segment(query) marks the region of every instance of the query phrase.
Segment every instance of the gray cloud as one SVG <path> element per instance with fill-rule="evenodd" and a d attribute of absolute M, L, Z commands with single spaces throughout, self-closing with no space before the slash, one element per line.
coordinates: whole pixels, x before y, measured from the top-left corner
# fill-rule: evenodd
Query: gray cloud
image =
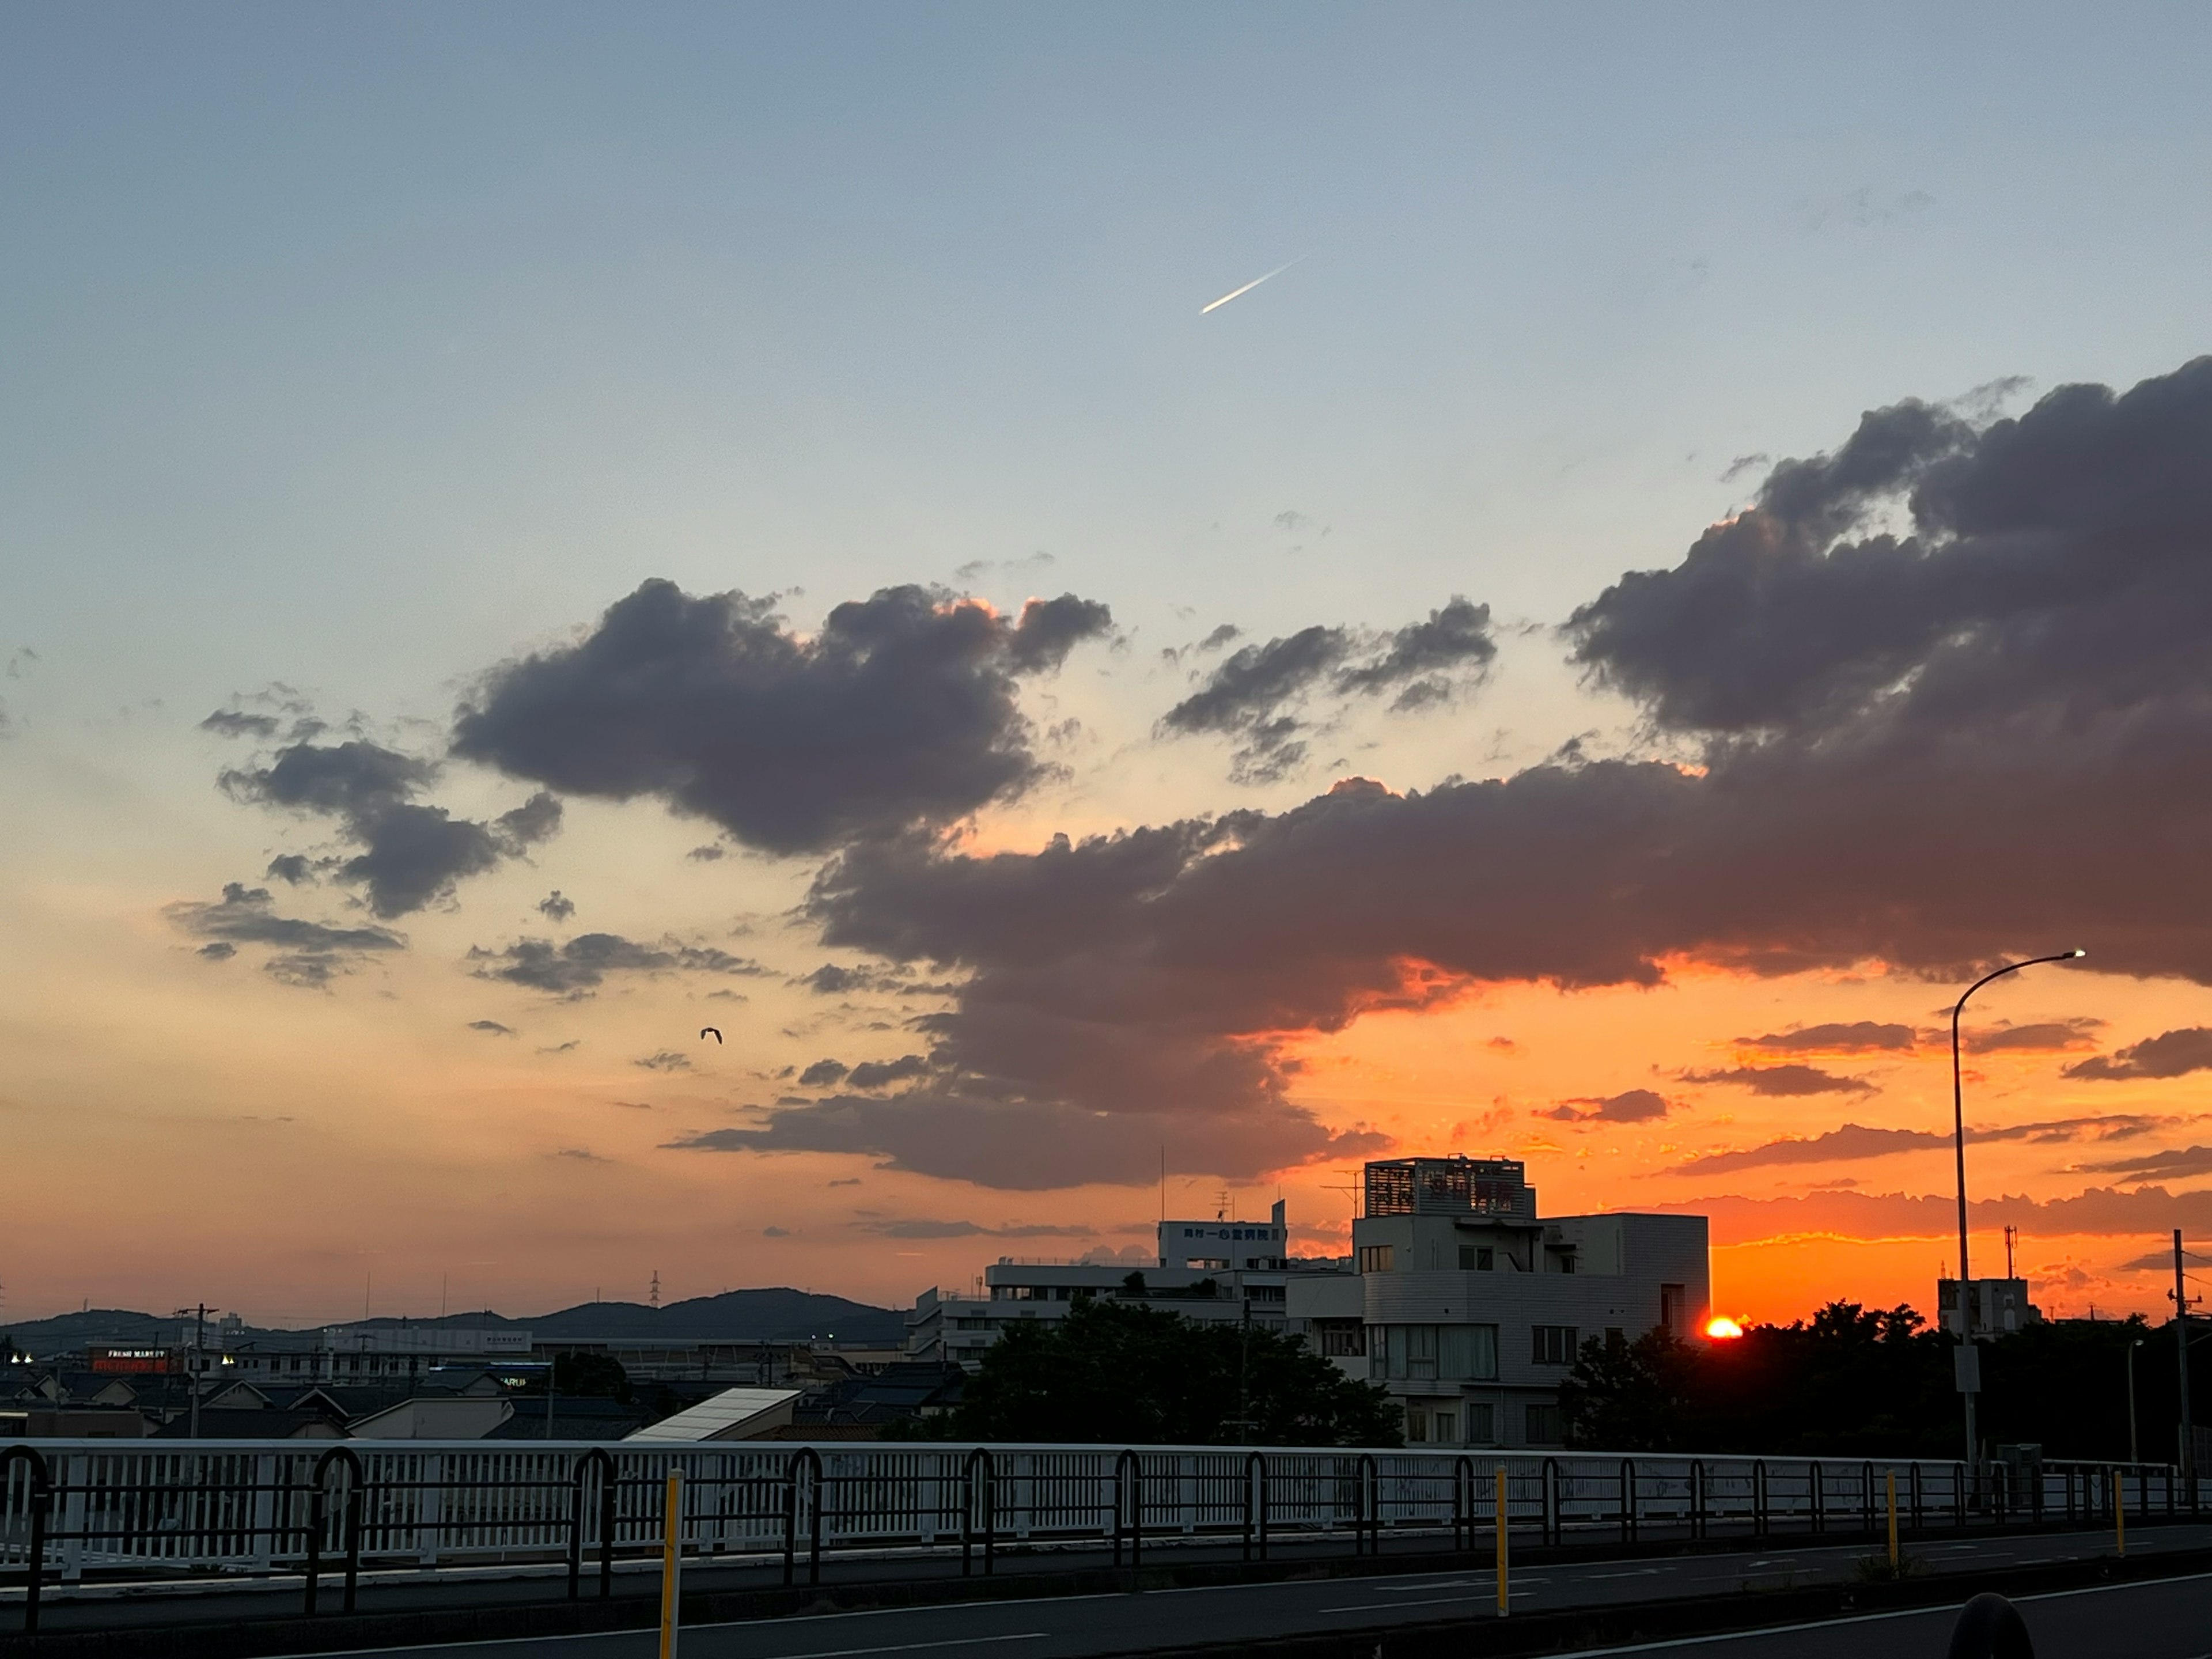
<path fill-rule="evenodd" d="M 2174 1030 L 2118 1049 L 2111 1056 L 2094 1056 L 2064 1067 L 2063 1076 L 2088 1079 L 2113 1080 L 2175 1078 L 2212 1066 L 2212 1028 L 2194 1027 Z"/>
<path fill-rule="evenodd" d="M 1755 1048 L 1775 1053 L 1848 1053 L 1912 1049 L 1916 1042 L 1914 1029 L 1905 1024 L 1859 1021 L 1820 1024 L 1754 1037 L 1740 1037 L 1735 1040 L 1739 1047 Z"/>
<path fill-rule="evenodd" d="M 1846 1124 L 1813 1138 L 1784 1139 L 1740 1151 L 1706 1154 L 1676 1166 L 1670 1173 L 1695 1175 L 1723 1173 L 1754 1168 L 1856 1160 L 1953 1146 L 1950 1134 Z"/>
<path fill-rule="evenodd" d="M 1707 1215 L 1715 1243 L 1730 1244 L 1817 1232 L 1832 1232 L 1847 1237 L 1956 1240 L 1956 1200 L 1948 1193 L 1917 1196 L 1824 1189 L 1804 1195 L 1761 1200 L 1726 1194 L 1651 1205 L 1657 1211 Z M 2157 1185 L 2126 1189 L 2094 1187 L 2076 1195 L 2041 1200 L 2011 1194 L 1970 1203 L 1970 1216 L 1979 1231 L 2014 1224 L 2034 1237 L 2152 1235 L 2179 1225 L 2197 1235 L 2212 1229 L 2212 1190 L 2174 1192 Z"/>
<path fill-rule="evenodd" d="M 811 1088 L 824 1088 L 833 1086 L 843 1079 L 849 1068 L 836 1059 L 825 1058 L 810 1065 L 800 1073 L 798 1079 L 801 1086 Z"/>
<path fill-rule="evenodd" d="M 539 914 L 556 924 L 562 924 L 573 918 L 576 912 L 576 905 L 558 890 L 554 890 L 546 898 L 539 902 L 536 908 Z"/>
<path fill-rule="evenodd" d="M 851 1224 L 856 1230 L 892 1238 L 906 1240 L 930 1240 L 980 1237 L 1016 1239 L 1047 1237 L 1082 1238 L 1095 1237 L 1098 1230 L 1085 1226 L 1052 1224 L 1006 1224 L 994 1228 L 969 1221 L 924 1218 L 867 1218 Z"/>
<path fill-rule="evenodd" d="M 1577 1097 L 1563 1102 L 1538 1115 L 1561 1121 L 1581 1122 L 1629 1123 L 1648 1121 L 1663 1118 L 1669 1111 L 1669 1103 L 1657 1092 L 1645 1089 L 1633 1089 L 1608 1097 Z"/>
<path fill-rule="evenodd" d="M 889 1061 L 862 1062 L 854 1066 L 846 1080 L 850 1087 L 863 1090 L 876 1090 L 923 1077 L 930 1068 L 921 1055 L 909 1054 Z"/>
<path fill-rule="evenodd" d="M 1479 676 L 1496 656 L 1488 608 L 1456 597 L 1425 620 L 1378 637 L 1343 627 L 1311 626 L 1296 634 L 1242 647 L 1224 659 L 1199 689 L 1162 716 L 1160 729 L 1172 734 L 1218 733 L 1237 740 L 1232 771 L 1242 781 L 1267 781 L 1285 776 L 1304 761 L 1310 725 L 1304 710 L 1310 696 L 1324 690 L 1340 697 L 1397 690 L 1396 708 L 1408 708 L 1446 698 L 1471 676 Z M 1206 644 L 1223 638 L 1218 629 Z"/>
<path fill-rule="evenodd" d="M 580 934 L 557 946 L 549 940 L 523 939 L 496 951 L 472 946 L 465 957 L 475 977 L 512 983 L 575 1001 L 592 994 L 611 974 L 690 973 L 757 976 L 766 971 L 757 963 L 712 947 L 690 946 L 671 939 L 658 945 L 641 944 L 610 933 Z"/>
<path fill-rule="evenodd" d="M 1863 1094 L 1876 1092 L 1875 1086 L 1863 1079 L 1837 1075 L 1800 1063 L 1762 1067 L 1744 1066 L 1703 1071 L 1686 1071 L 1680 1074 L 1684 1082 L 1742 1086 L 1756 1094 L 1771 1097 L 1801 1097 L 1830 1093 Z"/>
<path fill-rule="evenodd" d="M 228 960 L 242 945 L 266 946 L 276 952 L 264 962 L 264 970 L 283 983 L 318 989 L 352 969 L 368 955 L 404 949 L 404 938 L 381 927 L 340 927 L 278 915 L 269 890 L 227 883 L 219 902 L 181 902 L 165 906 L 164 915 L 180 933 L 205 941 L 198 954 L 211 960 Z"/>
<path fill-rule="evenodd" d="M 1019 793 L 1041 774 L 1016 699 L 1016 676 L 1055 666 L 1076 641 L 1107 631 L 1106 608 L 1072 597 L 1030 603 L 1017 621 L 920 586 L 893 588 L 836 607 L 811 641 L 788 632 L 767 603 L 735 592 L 692 598 L 665 580 L 651 580 L 612 606 L 580 643 L 518 659 L 491 672 L 455 721 L 453 752 L 568 793 L 621 799 L 653 795 L 681 812 L 709 819 L 744 844 L 781 854 L 818 852 L 849 840 L 957 820 L 990 801 Z"/>
<path fill-rule="evenodd" d="M 2074 1018 L 2063 1021 L 2000 1026 L 1962 1032 L 1961 1046 L 1965 1052 L 1977 1054 L 2010 1052 L 2062 1052 L 2094 1045 L 2092 1034 L 2105 1023 L 2094 1018 Z"/>
<path fill-rule="evenodd" d="M 937 1090 L 876 1097 L 842 1095 L 775 1110 L 754 1127 L 709 1130 L 669 1143 L 672 1149 L 761 1154 L 799 1152 L 855 1154 L 879 1159 L 881 1166 L 1006 1189 L 1036 1191 L 1097 1183 L 1143 1186 L 1156 1178 L 1158 1148 L 1164 1141 L 1176 1167 L 1237 1175 L 1376 1153 L 1389 1144 L 1386 1137 L 1363 1131 L 1333 1133 L 1296 1109 L 1283 1107 L 1239 1115 L 1101 1114 L 1060 1105 L 1000 1101 Z"/>
<path fill-rule="evenodd" d="M 479 1019 L 468 1023 L 468 1029 L 489 1035 L 513 1037 L 516 1035 L 514 1029 L 498 1021 L 489 1019 Z"/>
<path fill-rule="evenodd" d="M 827 947 L 961 975 L 955 1004 L 921 1023 L 933 1073 L 907 1092 L 796 1106 L 714 1144 L 732 1150 L 829 1149 L 1012 1188 L 1154 1179 L 1161 1139 L 1177 1168 L 1233 1175 L 1356 1154 L 1297 1104 L 1301 1048 L 1373 1010 L 1429 1008 L 1487 982 L 1653 985 L 1675 960 L 1762 975 L 1867 963 L 1963 985 L 1980 963 L 2081 944 L 2100 972 L 2212 981 L 2212 934 L 2187 921 L 2212 908 L 2212 361 L 2127 392 L 2066 386 L 1984 430 L 1907 405 L 1870 420 L 1838 456 L 1776 468 L 1758 507 L 1702 537 L 1677 568 L 1625 578 L 1578 615 L 1570 634 L 1583 666 L 1634 698 L 1661 737 L 1698 763 L 1593 759 L 1402 794 L 1354 780 L 1283 813 L 1237 812 L 981 855 L 921 836 L 849 844 L 820 872 L 808 903 Z M 2036 969 L 2040 996 L 2063 995 L 2071 968 Z M 1860 528 L 1903 514 L 1912 532 L 1894 540 Z"/>
<path fill-rule="evenodd" d="M 2193 1145 L 2186 1149 L 2167 1151 L 2124 1160 L 2089 1164 L 2080 1166 L 2085 1172 L 2122 1175 L 2133 1179 L 2173 1178 L 2212 1173 L 2212 1148 Z"/>
<path fill-rule="evenodd" d="M 651 1055 L 636 1059 L 631 1063 L 641 1068 L 663 1072 L 687 1071 L 691 1069 L 691 1061 L 684 1054 L 672 1050 L 660 1050 Z"/>
<path fill-rule="evenodd" d="M 488 823 L 453 817 L 447 810 L 415 800 L 437 779 L 436 766 L 362 739 L 327 745 L 300 741 L 282 748 L 267 767 L 226 769 L 220 784 L 234 799 L 334 817 L 343 836 L 362 850 L 333 865 L 338 879 L 366 886 L 371 912 L 386 920 L 410 913 L 451 896 L 459 879 L 488 871 L 556 833 L 562 816 L 559 802 L 543 792 Z"/>
<path fill-rule="evenodd" d="M 1778 1165 L 1862 1160 L 1954 1145 L 1951 1133 L 1848 1124 L 1811 1138 L 1789 1138 L 1738 1151 L 1710 1154 L 1691 1159 L 1668 1171 L 1676 1174 L 1710 1174 Z M 1969 1127 L 1966 1137 L 1970 1143 L 2027 1142 L 2033 1144 L 2060 1144 L 2086 1139 L 2100 1141 L 2131 1139 L 2174 1120 L 2132 1116 L 2075 1118 L 1992 1127 Z M 2084 1165 L 2091 1170 L 2110 1170 L 2121 1165 Z"/>
<path fill-rule="evenodd" d="M 275 737 L 283 724 L 276 717 L 264 714 L 236 710 L 218 710 L 208 715 L 199 724 L 199 728 L 222 736 L 268 739 Z"/>

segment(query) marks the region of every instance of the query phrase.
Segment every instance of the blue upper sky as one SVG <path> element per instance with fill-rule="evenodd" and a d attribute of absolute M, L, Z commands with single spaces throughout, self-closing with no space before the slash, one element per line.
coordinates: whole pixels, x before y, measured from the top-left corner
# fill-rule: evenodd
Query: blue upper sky
<path fill-rule="evenodd" d="M 1512 616 L 1553 621 L 1625 567 L 1662 564 L 1758 477 L 1722 477 L 1738 455 L 1830 447 L 1858 408 L 2018 376 L 2126 383 L 2190 356 L 2201 343 L 2212 102 L 2202 95 L 2212 18 L 2197 8 L 1226 7 L 380 5 L 10 6 L 0 58 L 0 539 L 8 642 L 42 652 L 44 696 L 97 708 L 156 696 L 198 706 L 249 682 L 308 679 L 337 699 L 441 714 L 446 678 L 586 617 L 648 573 L 700 588 L 807 589 L 793 609 L 1048 550 L 1055 566 L 968 579 L 994 598 L 1073 586 L 1169 643 L 1181 608 L 1258 629 L 1343 616 L 1382 623 L 1462 590 Z M 1294 270 L 1207 317 L 1204 303 L 1297 255 Z"/>

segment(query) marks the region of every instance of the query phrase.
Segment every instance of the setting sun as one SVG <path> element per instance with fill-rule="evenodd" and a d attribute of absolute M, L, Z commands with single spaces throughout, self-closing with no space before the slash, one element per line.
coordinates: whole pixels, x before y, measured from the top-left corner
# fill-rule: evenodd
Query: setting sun
<path fill-rule="evenodd" d="M 1717 1316 L 1707 1324 L 1705 1333 L 1708 1338 L 1715 1340 L 1732 1340 L 1741 1338 L 1743 1334 L 1742 1328 L 1734 1320 L 1723 1316 Z"/>

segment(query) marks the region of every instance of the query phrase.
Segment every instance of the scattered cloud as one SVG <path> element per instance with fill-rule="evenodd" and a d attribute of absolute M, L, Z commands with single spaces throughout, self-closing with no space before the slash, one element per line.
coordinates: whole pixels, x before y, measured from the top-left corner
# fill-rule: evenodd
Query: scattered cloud
<path fill-rule="evenodd" d="M 1977 1054 L 2013 1052 L 2064 1052 L 2094 1046 L 2094 1032 L 2105 1024 L 2102 1020 L 2090 1018 L 2074 1018 L 2063 1021 L 2003 1025 L 1965 1031 L 1960 1035 L 1963 1051 Z"/>
<path fill-rule="evenodd" d="M 2062 1075 L 2070 1078 L 2100 1080 L 2162 1079 L 2175 1078 L 2212 1066 L 2212 1027 L 2192 1027 L 2173 1030 L 2119 1049 L 2110 1056 L 2094 1056 L 2065 1067 Z"/>
<path fill-rule="evenodd" d="M 495 951 L 472 946 L 465 959 L 474 977 L 514 984 L 574 1001 L 592 995 L 610 975 L 622 974 L 658 975 L 680 973 L 755 976 L 767 972 L 757 963 L 713 948 L 684 945 L 672 939 L 651 946 L 609 933 L 580 934 L 557 946 L 548 940 L 524 939 Z"/>
<path fill-rule="evenodd" d="M 2175 1178 L 2212 1173 L 2212 1148 L 2193 1145 L 2185 1149 L 2166 1151 L 2128 1159 L 2079 1165 L 2085 1173 L 2122 1175 L 2130 1179 Z"/>
<path fill-rule="evenodd" d="M 1776 1053 L 1848 1053 L 1911 1050 L 1916 1044 L 1916 1033 L 1909 1025 L 1863 1021 L 1818 1024 L 1755 1037 L 1737 1037 L 1736 1046 Z"/>
<path fill-rule="evenodd" d="M 1225 734 L 1237 740 L 1232 770 L 1241 781 L 1264 781 L 1282 778 L 1304 763 L 1311 723 L 1307 707 L 1316 695 L 1340 698 L 1396 690 L 1394 708 L 1407 709 L 1447 699 L 1485 672 L 1497 653 L 1488 608 L 1456 597 L 1425 620 L 1378 636 L 1345 627 L 1312 626 L 1294 635 L 1240 648 L 1224 659 L 1196 691 L 1173 707 L 1158 723 L 1164 734 Z"/>
<path fill-rule="evenodd" d="M 824 1088 L 833 1086 L 842 1079 L 849 1068 L 837 1060 L 826 1058 L 808 1066 L 799 1073 L 799 1081 L 802 1086 L 811 1088 Z"/>
<path fill-rule="evenodd" d="M 1041 775 L 1016 698 L 1018 677 L 1056 668 L 1076 643 L 1109 631 L 1107 608 L 1072 596 L 1029 602 L 1017 619 L 921 586 L 895 587 L 835 608 L 811 639 L 790 632 L 765 601 L 734 592 L 691 598 L 669 581 L 651 580 L 611 607 L 581 641 L 511 661 L 488 674 L 456 720 L 453 752 L 569 794 L 620 799 L 647 795 L 715 824 L 738 842 L 776 854 L 820 853 L 849 841 L 954 822 L 989 802 L 1021 793 Z"/>
<path fill-rule="evenodd" d="M 306 988 L 324 988 L 336 977 L 353 971 L 367 956 L 404 949 L 403 936 L 378 927 L 340 927 L 279 915 L 269 890 L 227 883 L 219 902 L 181 902 L 165 906 L 164 914 L 171 925 L 187 936 L 208 941 L 198 953 L 211 960 L 228 960 L 242 945 L 266 946 L 276 952 L 264 962 L 264 970 L 278 981 Z"/>
<path fill-rule="evenodd" d="M 1650 1121 L 1665 1117 L 1670 1104 L 1662 1095 L 1647 1089 L 1632 1089 L 1608 1097 L 1578 1097 L 1564 1101 L 1537 1115 L 1558 1121 L 1573 1122 L 1627 1123 Z"/>
<path fill-rule="evenodd" d="M 576 906 L 558 890 L 555 890 L 536 905 L 538 912 L 556 925 L 565 923 L 576 914 Z"/>
<path fill-rule="evenodd" d="M 708 843 L 693 848 L 686 854 L 687 859 L 695 861 L 706 862 L 719 861 L 726 856 L 726 849 L 718 844 Z"/>
<path fill-rule="evenodd" d="M 514 1029 L 498 1021 L 489 1019 L 478 1019 L 468 1023 L 468 1029 L 489 1035 L 512 1037 L 517 1035 Z"/>
<path fill-rule="evenodd" d="M 1801 1063 L 1769 1066 L 1743 1066 L 1702 1071 L 1688 1070 L 1680 1074 L 1684 1082 L 1744 1087 L 1759 1095 L 1772 1097 L 1800 1097 L 1835 1093 L 1863 1095 L 1876 1092 L 1876 1086 L 1861 1079 L 1840 1076 Z"/>
<path fill-rule="evenodd" d="M 333 818 L 342 839 L 362 848 L 355 856 L 328 861 L 337 879 L 365 887 L 370 911 L 382 920 L 398 917 L 451 897 L 460 879 L 494 869 L 557 832 L 562 814 L 559 801 L 542 792 L 487 823 L 454 817 L 445 808 L 421 804 L 416 798 L 437 781 L 436 765 L 362 739 L 332 744 L 298 742 L 280 749 L 267 767 L 227 769 L 218 777 L 223 791 L 240 801 Z"/>
<path fill-rule="evenodd" d="M 693 1065 L 688 1056 L 678 1051 L 663 1049 L 651 1055 L 634 1060 L 634 1066 L 647 1069 L 663 1072 L 690 1071 Z"/>

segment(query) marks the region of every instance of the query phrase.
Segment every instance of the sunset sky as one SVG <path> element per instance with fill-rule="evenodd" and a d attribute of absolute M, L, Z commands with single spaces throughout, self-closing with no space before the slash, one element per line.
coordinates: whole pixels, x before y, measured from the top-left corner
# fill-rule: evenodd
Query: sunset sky
<path fill-rule="evenodd" d="M 1998 1271 L 2005 1224 L 2047 1313 L 2160 1312 L 2171 1228 L 2212 1241 L 2212 436 L 2209 14 L 2180 8 L 1761 8 L 378 5 L 10 8 L 0 33 L 0 1319 L 204 1300 L 266 1324 L 568 1303 L 786 1284 L 896 1305 L 1012 1256 L 1147 1255 L 1157 1211 L 1287 1204 L 1302 1252 L 1346 1248 L 1349 1170 L 1385 1151 L 1525 1158 L 1547 1212 L 1668 1206 L 1711 1216 L 1717 1310 L 1788 1319 L 1834 1297 L 1921 1307 L 1955 1256 L 1948 1005 L 1997 961 L 2085 947 L 1981 992 L 1966 1023 L 1976 1269 Z"/>

